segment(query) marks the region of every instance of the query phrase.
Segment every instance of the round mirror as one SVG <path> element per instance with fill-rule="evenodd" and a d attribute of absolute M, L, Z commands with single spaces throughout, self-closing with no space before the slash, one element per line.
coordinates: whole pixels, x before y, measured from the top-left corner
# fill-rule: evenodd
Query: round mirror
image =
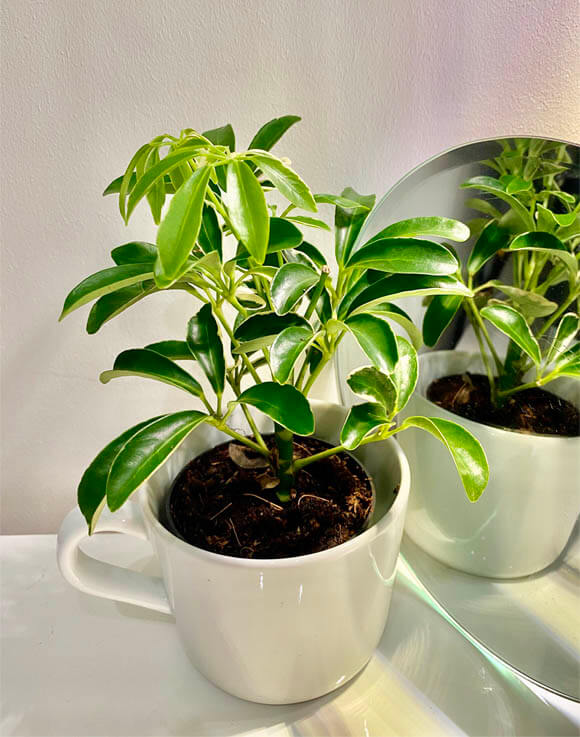
<path fill-rule="evenodd" d="M 425 550 L 419 540 L 405 535 L 401 553 L 426 588 L 452 619 L 472 637 L 514 669 L 550 690 L 575 700 L 580 700 L 580 622 L 578 600 L 580 585 L 580 534 L 572 519 L 573 532 L 556 562 L 532 575 L 516 578 L 494 578 L 467 573 L 447 565 Z M 514 180 L 508 170 L 496 167 L 498 159 L 516 161 L 538 196 L 552 183 L 561 196 L 546 195 L 545 204 L 564 222 L 578 218 L 580 148 L 570 143 L 537 138 L 521 139 L 513 138 L 469 143 L 437 155 L 408 173 L 387 193 L 366 220 L 353 251 L 392 223 L 419 216 L 440 216 L 458 219 L 469 225 L 472 237 L 465 243 L 452 244 L 464 268 L 473 246 L 487 223 L 492 207 L 506 219 L 509 205 L 490 190 L 476 191 L 462 185 L 474 177 L 492 177 L 514 191 L 525 185 Z M 353 338 L 347 335 L 340 346 L 336 361 L 337 379 L 344 403 L 349 406 L 362 401 L 349 390 L 345 380 L 352 370 L 370 362 Z M 436 345 L 436 349 L 478 351 L 473 332 L 459 310 Z M 473 284 L 481 284 L 501 278 L 504 283 L 511 284 L 512 263 L 499 252 L 485 263 Z M 409 297 L 396 301 L 420 329 L 426 307 L 421 298 Z M 559 306 L 563 302 L 557 283 L 548 294 Z M 409 337 L 404 331 L 393 324 L 396 333 Z M 580 496 L 580 466 L 576 478 Z M 518 526 L 518 519 L 513 519 L 514 531 Z M 576 252 L 574 239 L 571 251 Z"/>

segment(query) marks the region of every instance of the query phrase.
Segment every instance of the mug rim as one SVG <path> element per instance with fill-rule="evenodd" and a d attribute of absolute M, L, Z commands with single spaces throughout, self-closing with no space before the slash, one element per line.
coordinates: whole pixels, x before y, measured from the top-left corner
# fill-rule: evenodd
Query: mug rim
<path fill-rule="evenodd" d="M 410 490 L 410 470 L 408 461 L 401 447 L 395 439 L 391 437 L 376 443 L 379 447 L 384 443 L 388 443 L 394 451 L 400 474 L 399 489 L 392 504 L 383 516 L 360 534 L 334 547 L 305 555 L 282 558 L 239 558 L 205 550 L 186 542 L 175 535 L 162 524 L 153 510 L 150 498 L 151 487 L 146 482 L 140 492 L 140 504 L 142 511 L 148 522 L 158 535 L 168 544 L 176 545 L 182 551 L 216 564 L 227 565 L 236 568 L 272 569 L 287 568 L 319 563 L 347 555 L 354 549 L 369 543 L 390 526 L 394 518 L 404 510 Z M 320 402 L 311 402 L 319 407 L 328 406 L 343 407 L 334 403 Z M 376 482 L 371 475 L 372 481 L 376 488 Z"/>

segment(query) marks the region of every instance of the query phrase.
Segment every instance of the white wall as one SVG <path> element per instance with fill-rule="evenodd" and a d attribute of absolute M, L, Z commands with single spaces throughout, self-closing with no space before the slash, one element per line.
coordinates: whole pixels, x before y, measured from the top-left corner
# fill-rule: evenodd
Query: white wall
<path fill-rule="evenodd" d="M 96 378 L 121 349 L 179 333 L 192 304 L 161 294 L 91 337 L 84 333 L 84 315 L 75 314 L 59 326 L 56 321 L 66 291 L 85 275 L 106 265 L 110 248 L 133 238 L 148 239 L 153 232 L 144 214 L 124 228 L 113 200 L 99 197 L 103 186 L 120 171 L 138 145 L 156 134 L 189 126 L 202 129 L 232 121 L 242 144 L 270 117 L 291 112 L 305 117 L 280 147 L 316 191 L 338 191 L 348 183 L 363 191 L 383 192 L 404 172 L 435 152 L 470 139 L 505 134 L 536 134 L 580 140 L 578 93 L 580 19 L 576 0 L 310 0 L 205 0 L 3 0 L 2 5 L 2 359 L 2 532 L 53 532 L 73 502 L 81 471 L 102 445 L 127 425 L 179 404 L 180 397 L 146 382 L 122 381 L 103 387 Z"/>

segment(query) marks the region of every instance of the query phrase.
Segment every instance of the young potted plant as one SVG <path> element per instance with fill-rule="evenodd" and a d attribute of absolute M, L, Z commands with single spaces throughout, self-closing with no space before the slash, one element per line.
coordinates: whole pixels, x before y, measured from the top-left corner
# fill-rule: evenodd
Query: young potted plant
<path fill-rule="evenodd" d="M 180 336 L 121 352 L 101 381 L 135 375 L 160 381 L 185 392 L 189 399 L 183 411 L 155 417 L 129 429 L 104 448 L 86 470 L 78 489 L 79 509 L 69 514 L 59 533 L 58 558 L 63 575 L 78 589 L 174 614 L 183 643 L 196 666 L 213 682 L 241 698 L 268 703 L 294 702 L 321 696 L 355 675 L 370 658 L 385 626 L 409 490 L 408 465 L 393 435 L 413 426 L 429 431 L 449 448 L 470 500 L 478 499 L 489 477 L 485 456 L 476 440 L 454 421 L 410 417 L 398 428 L 393 418 L 408 402 L 417 381 L 417 354 L 409 341 L 392 333 L 390 318 L 413 331 L 412 322 L 389 300 L 402 294 L 472 294 L 454 275 L 459 265 L 448 247 L 418 237 L 426 235 L 462 240 L 469 234 L 465 225 L 445 218 L 419 218 L 394 225 L 391 232 L 354 250 L 353 243 L 375 199 L 346 189 L 342 196 L 313 195 L 299 176 L 269 149 L 297 118 L 289 115 L 263 125 L 246 151 L 236 152 L 231 125 L 201 134 L 187 128 L 178 136 L 159 136 L 138 150 L 123 175 L 105 190 L 119 194 L 120 211 L 126 221 L 140 201 L 146 198 L 158 227 L 156 243 L 133 242 L 112 249 L 114 265 L 83 280 L 66 298 L 61 317 L 92 301 L 87 328 L 91 333 L 141 299 L 163 289 L 180 289 L 192 295 L 192 310 Z M 79 544 L 88 533 L 113 530 L 148 537 L 159 557 L 164 581 L 95 562 L 80 551 Z M 349 410 L 307 398 L 316 380 L 347 332 L 353 333 L 370 362 L 350 375 L 348 385 L 366 401 Z M 337 274 L 333 279 L 322 252 L 304 240 L 298 226 L 329 227 L 323 222 L 295 210 L 316 211 L 318 203 L 335 205 Z M 272 188 L 289 202 L 279 216 L 265 198 Z M 200 382 L 183 366 L 194 361 L 200 369 Z M 139 502 L 129 499 L 140 488 Z M 163 213 L 166 195 L 173 197 Z"/>
<path fill-rule="evenodd" d="M 424 343 L 433 347 L 458 310 L 464 310 L 479 344 L 479 355 L 439 350 L 421 356 L 418 390 L 403 412 L 449 418 L 460 414 L 467 428 L 479 439 L 489 458 L 491 475 L 486 494 L 478 506 L 464 505 L 445 458 L 424 438 L 406 438 L 401 441 L 413 468 L 413 484 L 406 529 L 412 540 L 438 559 L 460 570 L 491 577 L 516 577 L 534 573 L 548 566 L 562 553 L 580 512 L 579 476 L 580 470 L 580 345 L 578 335 L 580 212 L 578 197 L 560 189 L 559 181 L 571 158 L 565 144 L 537 139 L 504 140 L 502 154 L 487 163 L 498 176 L 476 176 L 461 186 L 480 191 L 485 198 L 470 199 L 468 205 L 486 215 L 473 224 L 476 237 L 464 273 L 454 275 L 473 291 L 473 296 L 437 295 L 431 300 L 423 320 Z M 484 266 L 497 254 L 512 272 L 507 281 L 478 279 Z"/>

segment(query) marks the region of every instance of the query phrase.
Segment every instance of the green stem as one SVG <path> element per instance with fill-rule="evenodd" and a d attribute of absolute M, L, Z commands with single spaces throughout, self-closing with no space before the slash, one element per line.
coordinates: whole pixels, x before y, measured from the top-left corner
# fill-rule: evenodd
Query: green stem
<path fill-rule="evenodd" d="M 489 381 L 492 399 L 495 403 L 496 392 L 495 381 L 492 368 L 483 341 L 481 337 L 479 325 L 476 319 L 472 305 L 469 303 L 473 300 L 466 300 L 471 309 L 467 310 L 466 311 L 472 325 L 474 333 L 478 342 L 479 348 Z"/>
<path fill-rule="evenodd" d="M 305 397 L 307 396 L 313 385 L 316 380 L 320 374 L 322 370 L 326 365 L 328 363 L 329 357 L 328 355 L 323 355 L 322 359 L 318 365 L 309 377 L 302 391 Z"/>
<path fill-rule="evenodd" d="M 475 319 L 479 327 L 485 338 L 499 374 L 501 373 L 502 367 L 502 363 L 498 355 L 492 342 L 486 327 L 472 297 L 467 301 L 469 302 Z"/>
<path fill-rule="evenodd" d="M 305 320 L 309 320 L 313 313 L 316 307 L 316 305 L 323 291 L 326 279 L 330 271 L 328 267 L 324 266 L 318 282 L 315 287 L 308 307 L 304 315 Z"/>
<path fill-rule="evenodd" d="M 577 297 L 578 295 L 576 291 L 572 291 L 567 300 L 563 302 L 561 306 L 546 321 L 542 327 L 537 334 L 536 338 L 540 338 L 548 329 L 567 309 Z"/>
<path fill-rule="evenodd" d="M 277 468 L 279 484 L 276 490 L 277 495 L 280 501 L 287 502 L 290 500 L 290 494 L 294 484 L 293 447 L 293 433 L 279 424 L 275 423 L 275 440 L 277 448 Z"/>
<path fill-rule="evenodd" d="M 231 429 L 229 426 L 222 422 L 215 422 L 215 427 L 234 439 L 250 448 L 256 452 L 266 457 L 270 457 L 270 453 L 267 447 L 263 448 L 255 442 Z"/>
<path fill-rule="evenodd" d="M 220 307 L 214 304 L 213 306 L 214 313 L 219 320 L 227 334 L 234 348 L 237 348 L 241 343 L 235 338 L 234 334 Z M 240 354 L 245 365 L 256 383 L 263 383 L 246 354 Z"/>

